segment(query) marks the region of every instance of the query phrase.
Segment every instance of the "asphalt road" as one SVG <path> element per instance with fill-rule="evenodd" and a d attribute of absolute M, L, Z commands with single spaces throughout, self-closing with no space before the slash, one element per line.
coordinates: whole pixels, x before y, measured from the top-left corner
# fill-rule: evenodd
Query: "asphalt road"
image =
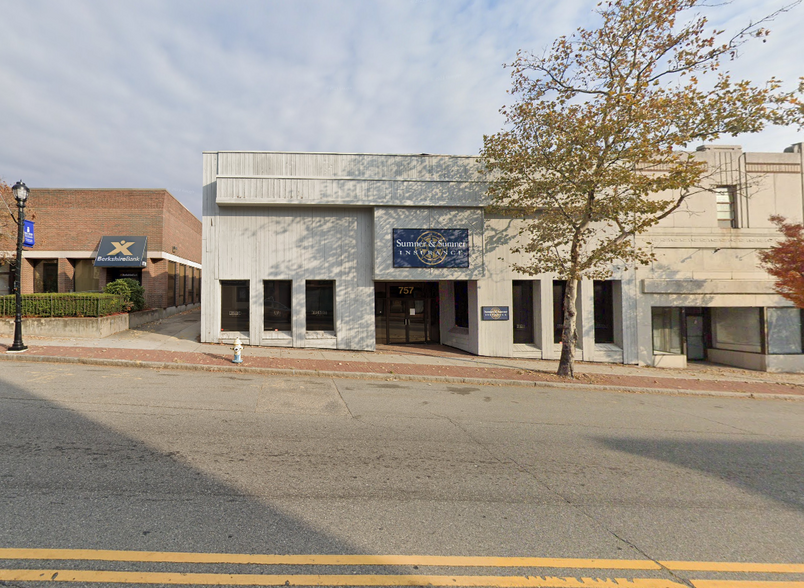
<path fill-rule="evenodd" d="M 364 585 L 368 582 L 422 585 L 436 576 L 446 585 L 593 586 L 596 578 L 639 580 L 634 586 L 713 586 L 716 579 L 737 587 L 750 580 L 774 581 L 774 586 L 804 586 L 804 402 L 660 396 L 599 392 L 278 377 L 4 362 L 0 371 L 0 586 L 35 586 L 34 580 L 62 580 L 97 586 L 119 582 L 236 584 L 249 574 L 253 584 L 316 582 L 320 585 Z M 347 554 L 384 556 L 385 560 L 325 558 Z M 789 564 L 782 568 L 739 566 L 739 562 Z M 219 554 L 262 554 L 269 559 L 225 558 Z M 277 560 L 267 556 L 308 555 L 312 558 Z M 517 585 L 512 578 L 542 578 Z M 692 571 L 689 562 L 711 562 Z M 481 575 L 486 585 L 465 579 Z M 618 566 L 601 560 L 637 563 Z"/>

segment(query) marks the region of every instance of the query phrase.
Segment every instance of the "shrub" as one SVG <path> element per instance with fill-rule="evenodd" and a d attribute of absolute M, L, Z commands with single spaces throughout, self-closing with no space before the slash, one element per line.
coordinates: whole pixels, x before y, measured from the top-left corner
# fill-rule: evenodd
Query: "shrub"
<path fill-rule="evenodd" d="M 124 304 L 124 310 L 129 311 L 132 309 L 133 305 L 131 298 L 131 290 L 124 280 L 116 280 L 105 285 L 104 289 L 104 293 L 117 295 L 123 298 Z"/>
<path fill-rule="evenodd" d="M 130 278 L 122 278 L 109 283 L 104 288 L 104 293 L 116 294 L 122 296 L 130 305 L 129 310 L 139 311 L 145 308 L 144 288 L 135 280 Z"/>

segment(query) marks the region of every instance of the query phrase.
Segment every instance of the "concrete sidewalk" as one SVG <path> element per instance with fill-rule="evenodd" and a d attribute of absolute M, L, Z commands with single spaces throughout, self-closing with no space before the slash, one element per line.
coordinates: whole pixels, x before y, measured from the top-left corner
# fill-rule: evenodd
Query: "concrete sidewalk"
<path fill-rule="evenodd" d="M 502 385 L 586 388 L 660 393 L 718 395 L 804 400 L 804 374 L 771 374 L 708 364 L 694 364 L 683 370 L 576 362 L 576 379 L 568 380 L 556 377 L 557 361 L 478 357 L 445 346 L 379 346 L 375 352 L 283 348 L 245 347 L 242 364 L 233 364 L 231 346 L 200 343 L 200 311 L 195 309 L 101 339 L 67 339 L 23 337 L 30 350 L 20 354 L 4 353 L 12 341 L 0 342 L 0 360 L 70 362 L 169 369 L 222 370 L 247 371 L 266 374 L 341 377 Z"/>

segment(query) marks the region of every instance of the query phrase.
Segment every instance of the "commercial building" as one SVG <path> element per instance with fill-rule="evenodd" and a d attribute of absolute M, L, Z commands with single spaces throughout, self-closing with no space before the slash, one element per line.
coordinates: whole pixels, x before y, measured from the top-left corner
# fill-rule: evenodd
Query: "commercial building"
<path fill-rule="evenodd" d="M 33 218 L 35 245 L 23 252 L 21 293 L 101 291 L 107 282 L 126 276 L 138 280 L 144 287 L 147 307 L 162 308 L 198 303 L 200 299 L 201 261 L 201 222 L 166 190 L 110 189 L 31 189 L 26 208 L 26 218 Z M 7 261 L 0 264 L 0 294 L 12 293 L 14 265 L 10 258 L 15 254 L 16 242 L 13 235 L 6 239 L 0 239 L 0 252 Z"/>
<path fill-rule="evenodd" d="M 559 358 L 563 283 L 552 275 L 524 276 L 510 269 L 518 259 L 511 251 L 520 221 L 490 213 L 477 158 L 460 156 L 257 152 L 204 152 L 202 341 L 227 342 L 239 337 L 249 345 L 374 350 L 375 345 L 436 342 L 484 356 Z M 682 367 L 688 360 L 705 359 L 764 370 L 803 371 L 801 313 L 774 292 L 772 279 L 757 265 L 756 251 L 770 246 L 780 238 L 767 217 L 776 212 L 798 222 L 804 214 L 801 144 L 783 153 L 745 153 L 738 147 L 704 147 L 695 154 L 711 168 L 713 190 L 691 195 L 684 206 L 639 240 L 652 246 L 657 262 L 642 268 L 614 267 L 610 280 L 581 282 L 578 299 L 578 356 L 579 360 Z"/>

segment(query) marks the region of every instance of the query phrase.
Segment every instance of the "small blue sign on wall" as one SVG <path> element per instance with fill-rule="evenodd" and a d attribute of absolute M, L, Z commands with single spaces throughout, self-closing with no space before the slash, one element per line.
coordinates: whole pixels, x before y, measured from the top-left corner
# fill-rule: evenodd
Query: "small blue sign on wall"
<path fill-rule="evenodd" d="M 393 229 L 393 267 L 400 268 L 469 268 L 469 229 Z"/>
<path fill-rule="evenodd" d="M 34 221 L 24 220 L 23 223 L 23 245 L 28 247 L 32 247 L 35 245 L 34 228 Z"/>
<path fill-rule="evenodd" d="M 509 321 L 509 306 L 482 306 L 482 321 Z"/>

